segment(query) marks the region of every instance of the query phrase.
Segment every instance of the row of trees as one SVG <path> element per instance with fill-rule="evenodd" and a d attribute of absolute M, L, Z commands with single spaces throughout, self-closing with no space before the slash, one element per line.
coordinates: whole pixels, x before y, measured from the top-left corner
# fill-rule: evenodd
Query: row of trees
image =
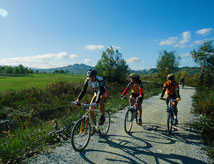
<path fill-rule="evenodd" d="M 117 81 L 118 82 L 122 82 L 127 79 L 126 78 L 127 74 L 131 71 L 130 70 L 124 59 L 123 60 L 122 55 L 118 50 L 114 50 L 111 46 L 103 53 L 101 58 L 98 62 L 95 68 L 99 73 L 102 76 L 108 81 L 111 82 Z M 200 79 L 199 81 L 201 86 L 202 85 L 213 84 L 214 80 L 214 47 L 213 42 L 211 39 L 210 41 L 206 41 L 203 45 L 196 50 L 191 51 L 192 58 L 193 58 L 195 62 L 200 64 L 201 68 L 201 72 Z M 162 81 L 166 80 L 166 75 L 171 73 L 175 73 L 178 69 L 179 64 L 180 60 L 180 56 L 178 55 L 177 55 L 176 51 L 171 51 L 169 52 L 165 50 L 163 50 L 160 54 L 157 63 L 158 76 Z M 185 76 L 184 74 L 180 76 Z"/>
<path fill-rule="evenodd" d="M 20 65 L 18 66 L 13 67 L 11 66 L 0 66 L 0 74 L 8 75 L 11 74 L 23 74 L 21 75 L 26 74 L 32 74 L 33 72 L 33 70 L 31 69 L 29 69 L 23 66 L 24 65 Z"/>

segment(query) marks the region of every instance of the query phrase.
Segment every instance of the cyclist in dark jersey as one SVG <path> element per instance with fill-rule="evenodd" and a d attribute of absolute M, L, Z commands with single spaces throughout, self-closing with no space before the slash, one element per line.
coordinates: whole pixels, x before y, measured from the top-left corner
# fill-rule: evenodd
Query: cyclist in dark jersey
<path fill-rule="evenodd" d="M 142 81 L 141 81 L 139 76 L 135 73 L 131 73 L 129 77 L 130 77 L 130 82 L 127 86 L 123 92 L 121 96 L 121 98 L 124 98 L 125 94 L 127 93 L 129 89 L 131 89 L 131 93 L 129 102 L 130 102 L 133 106 L 134 102 L 133 98 L 136 99 L 137 103 L 138 103 L 138 107 L 137 108 L 139 112 L 139 117 L 140 115 L 139 119 L 138 117 L 140 125 L 142 122 L 142 104 L 144 96 L 143 87 Z"/>
<path fill-rule="evenodd" d="M 81 100 L 85 94 L 88 86 L 89 86 L 93 89 L 94 93 L 94 94 L 91 100 L 90 105 L 91 103 L 91 109 L 96 108 L 96 107 L 98 104 L 100 109 L 101 115 L 98 122 L 100 126 L 101 125 L 105 122 L 104 112 L 105 114 L 105 108 L 104 103 L 106 99 L 107 99 L 109 94 L 106 86 L 105 83 L 104 79 L 102 77 L 96 76 L 97 74 L 96 70 L 92 69 L 90 69 L 87 73 L 87 77 L 85 81 L 84 85 L 76 101 L 78 103 L 80 103 Z M 93 111 L 91 111 L 90 114 L 91 117 L 94 122 L 95 122 L 96 118 Z"/>

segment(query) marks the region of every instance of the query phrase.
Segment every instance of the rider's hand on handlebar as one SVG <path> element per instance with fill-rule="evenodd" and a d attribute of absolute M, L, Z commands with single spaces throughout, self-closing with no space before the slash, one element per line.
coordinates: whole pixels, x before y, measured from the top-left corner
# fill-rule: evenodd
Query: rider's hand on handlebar
<path fill-rule="evenodd" d="M 122 100 L 126 98 L 125 97 L 124 95 L 121 95 L 121 98 Z"/>
<path fill-rule="evenodd" d="M 78 99 L 75 101 L 72 102 L 76 105 L 80 105 L 80 101 Z"/>
<path fill-rule="evenodd" d="M 181 101 L 181 98 L 176 98 L 176 101 Z"/>
<path fill-rule="evenodd" d="M 164 98 L 162 97 L 160 97 L 160 100 L 164 100 Z"/>

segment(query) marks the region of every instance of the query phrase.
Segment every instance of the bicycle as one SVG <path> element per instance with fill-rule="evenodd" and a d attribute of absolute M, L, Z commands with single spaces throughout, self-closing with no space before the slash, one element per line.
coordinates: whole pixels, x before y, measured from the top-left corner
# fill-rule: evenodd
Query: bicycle
<path fill-rule="evenodd" d="M 174 124 L 174 108 L 172 104 L 172 102 L 176 102 L 176 99 L 169 97 L 171 98 L 164 98 L 161 100 L 168 101 L 169 99 L 169 102 L 167 106 L 167 133 L 170 135 L 172 132 L 172 127 Z"/>
<path fill-rule="evenodd" d="M 136 122 L 139 126 L 140 124 L 138 118 L 139 112 L 138 114 L 137 105 L 139 104 L 135 103 L 133 104 L 135 105 L 131 105 L 129 106 L 125 116 L 124 124 L 124 128 L 126 133 L 130 133 L 130 132 L 132 128 L 134 118 L 135 120 L 136 118 Z M 123 98 L 126 99 L 130 99 L 132 98 Z M 131 99 L 133 100 L 133 98 Z"/>
<path fill-rule="evenodd" d="M 105 123 L 104 121 L 103 125 L 95 124 L 97 123 L 91 120 L 89 112 L 92 111 L 94 111 L 98 117 L 99 116 L 102 115 L 101 114 L 99 109 L 91 109 L 90 106 L 92 105 L 88 104 L 82 103 L 80 105 L 84 107 L 86 110 L 85 114 L 76 122 L 72 130 L 71 137 L 71 143 L 74 150 L 80 152 L 84 150 L 87 146 L 91 137 L 92 127 L 96 130 L 94 131 L 97 132 L 101 135 L 99 136 L 104 136 L 108 133 L 110 126 L 110 113 L 107 111 L 105 111 Z"/>

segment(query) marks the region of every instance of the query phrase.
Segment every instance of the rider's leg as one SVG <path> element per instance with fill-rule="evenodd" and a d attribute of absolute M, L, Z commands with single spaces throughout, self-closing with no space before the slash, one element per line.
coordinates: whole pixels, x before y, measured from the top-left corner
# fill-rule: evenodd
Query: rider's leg
<path fill-rule="evenodd" d="M 96 118 L 93 110 L 90 110 L 89 112 L 90 116 L 94 123 L 95 121 L 96 123 Z M 94 93 L 94 95 L 91 100 L 90 103 L 91 104 L 95 101 L 96 95 L 96 93 Z M 91 106 L 90 109 L 95 109 L 95 107 Z"/>
<path fill-rule="evenodd" d="M 130 97 L 129 101 L 130 105 L 134 105 L 134 96 L 132 95 L 130 95 Z"/>
<path fill-rule="evenodd" d="M 104 113 L 105 115 L 105 108 L 104 103 L 105 101 L 108 97 L 108 91 L 106 90 L 101 96 L 99 101 L 99 105 L 101 116 L 99 119 L 99 125 L 101 125 L 105 122 L 105 118 Z"/>
<path fill-rule="evenodd" d="M 142 97 L 143 98 L 138 99 L 137 104 L 138 102 L 138 106 L 139 116 L 141 119 L 142 115 L 142 104 L 144 96 L 143 94 Z"/>
<path fill-rule="evenodd" d="M 99 102 L 99 106 L 101 114 L 102 115 L 104 116 L 105 112 L 104 99 L 104 97 L 102 95 Z"/>

